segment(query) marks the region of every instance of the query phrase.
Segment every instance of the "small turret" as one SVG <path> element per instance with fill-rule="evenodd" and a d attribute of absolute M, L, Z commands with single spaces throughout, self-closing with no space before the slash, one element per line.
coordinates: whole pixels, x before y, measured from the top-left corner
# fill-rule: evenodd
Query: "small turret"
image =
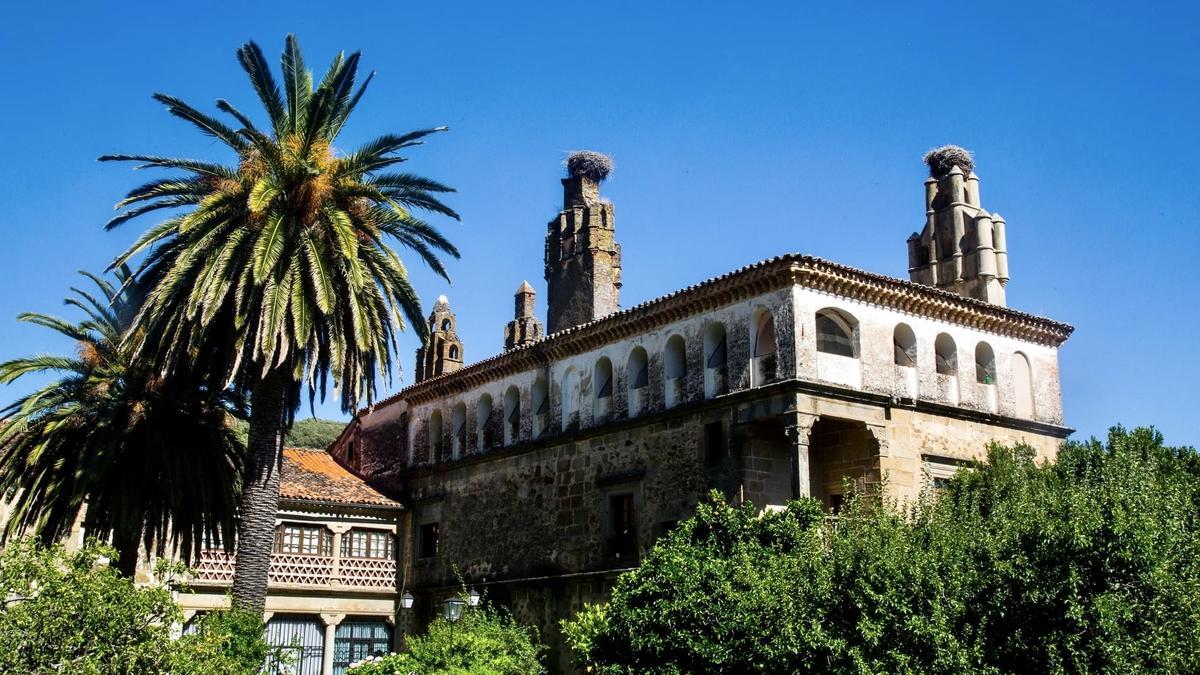
<path fill-rule="evenodd" d="M 924 159 L 930 170 L 930 177 L 924 182 L 926 205 L 926 225 L 920 233 L 913 233 L 908 240 L 910 279 L 914 282 L 933 286 L 998 305 L 1006 305 L 1005 289 L 1008 279 L 1007 253 L 1003 219 L 982 209 L 978 177 L 975 173 L 972 155 L 966 150 L 956 146 L 943 146 L 927 153 Z"/>
<path fill-rule="evenodd" d="M 521 285 L 515 292 L 515 305 L 514 320 L 509 322 L 505 328 L 504 344 L 506 350 L 536 342 L 543 336 L 543 330 L 541 322 L 534 316 L 536 294 L 533 288 L 526 280 Z"/>
<path fill-rule="evenodd" d="M 464 355 L 462 344 L 456 333 L 456 318 L 445 295 L 440 295 L 428 319 L 429 335 L 428 342 L 416 351 L 416 383 L 446 373 L 454 372 L 462 368 Z"/>

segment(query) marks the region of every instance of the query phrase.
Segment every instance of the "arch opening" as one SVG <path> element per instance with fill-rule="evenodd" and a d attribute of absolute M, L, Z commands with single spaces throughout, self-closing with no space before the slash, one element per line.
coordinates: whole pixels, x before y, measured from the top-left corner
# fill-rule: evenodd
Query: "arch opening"
<path fill-rule="evenodd" d="M 440 410 L 434 410 L 430 415 L 428 425 L 428 442 L 430 449 L 430 461 L 436 463 L 444 460 L 442 453 L 442 446 L 443 424 L 442 414 Z"/>
<path fill-rule="evenodd" d="M 994 352 L 988 343 L 984 342 L 980 342 L 976 345 L 975 354 L 975 359 L 976 381 L 981 384 L 994 385 L 996 382 L 996 368 Z"/>
<path fill-rule="evenodd" d="M 664 403 L 666 407 L 670 408 L 683 400 L 686 380 L 686 348 L 684 340 L 681 335 L 672 335 L 666 342 L 663 359 L 664 369 Z"/>
<path fill-rule="evenodd" d="M 1015 352 L 1012 359 L 1012 382 L 1014 398 L 1014 412 L 1017 417 L 1031 419 L 1035 417 L 1035 402 L 1033 388 L 1033 373 L 1027 356 L 1020 352 Z"/>
<path fill-rule="evenodd" d="M 531 408 L 533 412 L 532 427 L 532 437 L 538 437 L 546 430 L 550 404 L 548 388 L 544 377 L 538 376 L 531 389 Z"/>
<path fill-rule="evenodd" d="M 504 398 L 504 445 L 512 445 L 518 441 L 520 434 L 520 420 L 521 414 L 519 389 L 514 385 L 510 385 L 506 391 Z"/>
<path fill-rule="evenodd" d="M 476 428 L 477 450 L 484 450 L 492 447 L 494 443 L 492 430 L 495 416 L 495 411 L 492 398 L 490 394 L 485 393 L 480 396 L 476 408 Z"/>
<path fill-rule="evenodd" d="M 457 459 L 461 457 L 465 451 L 466 447 L 466 438 L 467 434 L 466 425 L 466 408 L 465 403 L 460 402 L 454 406 L 452 414 L 452 459 Z"/>
<path fill-rule="evenodd" d="M 911 327 L 904 323 L 896 324 L 893 334 L 894 354 L 894 363 L 899 366 L 910 368 L 915 368 L 917 364 L 917 347 L 915 334 Z"/>
<path fill-rule="evenodd" d="M 703 339 L 705 371 L 704 375 L 705 397 L 710 398 L 723 394 L 726 390 L 727 370 L 727 352 L 726 329 L 723 323 L 714 321 L 707 324 Z"/>
<path fill-rule="evenodd" d="M 819 352 L 852 358 L 859 358 L 858 321 L 848 313 L 835 308 L 826 308 L 817 312 L 815 322 L 816 326 L 817 348 Z"/>
<path fill-rule="evenodd" d="M 579 427 L 579 415 L 578 404 L 580 392 L 579 372 L 573 367 L 569 367 L 563 376 L 561 390 L 561 426 L 564 431 Z"/>
<path fill-rule="evenodd" d="M 935 350 L 936 372 L 941 375 L 957 376 L 957 352 L 955 343 L 952 337 L 945 333 L 940 333 L 935 340 Z"/>
<path fill-rule="evenodd" d="M 636 346 L 631 351 L 626 364 L 627 398 L 628 415 L 632 417 L 638 415 L 642 410 L 645 400 L 644 394 L 649 384 L 648 358 L 646 350 L 640 346 Z"/>
<path fill-rule="evenodd" d="M 598 422 L 607 418 L 612 408 L 613 384 L 613 367 L 610 359 L 606 357 L 601 357 L 596 362 L 593 368 L 592 384 L 594 395 L 594 403 L 593 418 Z"/>

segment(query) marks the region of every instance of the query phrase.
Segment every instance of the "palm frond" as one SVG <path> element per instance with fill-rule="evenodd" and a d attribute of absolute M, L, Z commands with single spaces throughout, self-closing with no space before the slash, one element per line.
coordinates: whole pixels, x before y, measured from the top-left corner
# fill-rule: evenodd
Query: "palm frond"
<path fill-rule="evenodd" d="M 286 98 L 289 123 L 288 131 L 295 134 L 305 123 L 305 117 L 308 107 L 308 100 L 311 94 L 310 77 L 306 70 L 298 42 L 294 35 L 287 35 L 285 42 L 285 47 L 282 58 L 282 67 L 284 87 Z"/>
<path fill-rule="evenodd" d="M 282 137 L 286 132 L 286 109 L 279 89 L 272 75 L 263 53 L 257 44 L 251 41 L 244 44 L 237 52 L 239 62 L 249 77 L 254 88 L 270 119 L 276 138 Z"/>
<path fill-rule="evenodd" d="M 173 115 L 191 123 L 203 133 L 219 139 L 236 151 L 243 151 L 246 146 L 244 139 L 233 129 L 227 126 L 216 119 L 199 111 L 180 99 L 166 94 L 156 93 L 153 98 L 167 106 L 168 111 Z"/>

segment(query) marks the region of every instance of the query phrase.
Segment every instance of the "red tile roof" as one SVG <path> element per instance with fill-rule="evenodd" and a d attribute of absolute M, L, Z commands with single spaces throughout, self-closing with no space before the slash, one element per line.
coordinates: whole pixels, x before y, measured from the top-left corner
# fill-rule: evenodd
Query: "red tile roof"
<path fill-rule="evenodd" d="M 338 463 L 333 457 L 323 450 L 284 448 L 280 492 L 283 499 L 398 508 L 402 508 L 401 504 L 385 496 Z"/>

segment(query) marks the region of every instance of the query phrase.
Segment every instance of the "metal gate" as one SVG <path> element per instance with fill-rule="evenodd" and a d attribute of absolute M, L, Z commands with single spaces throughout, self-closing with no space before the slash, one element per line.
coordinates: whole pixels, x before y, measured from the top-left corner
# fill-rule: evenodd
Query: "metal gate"
<path fill-rule="evenodd" d="M 321 675 L 324 633 L 322 625 L 317 617 L 310 615 L 274 615 L 267 624 L 267 642 L 273 647 L 277 648 L 287 656 L 287 663 L 268 662 L 267 672 L 291 675 Z"/>
<path fill-rule="evenodd" d="M 343 675 L 350 664 L 369 656 L 388 654 L 391 650 L 391 628 L 387 622 L 381 619 L 355 618 L 348 618 L 337 626 L 335 634 L 333 669 L 333 675 Z"/>

